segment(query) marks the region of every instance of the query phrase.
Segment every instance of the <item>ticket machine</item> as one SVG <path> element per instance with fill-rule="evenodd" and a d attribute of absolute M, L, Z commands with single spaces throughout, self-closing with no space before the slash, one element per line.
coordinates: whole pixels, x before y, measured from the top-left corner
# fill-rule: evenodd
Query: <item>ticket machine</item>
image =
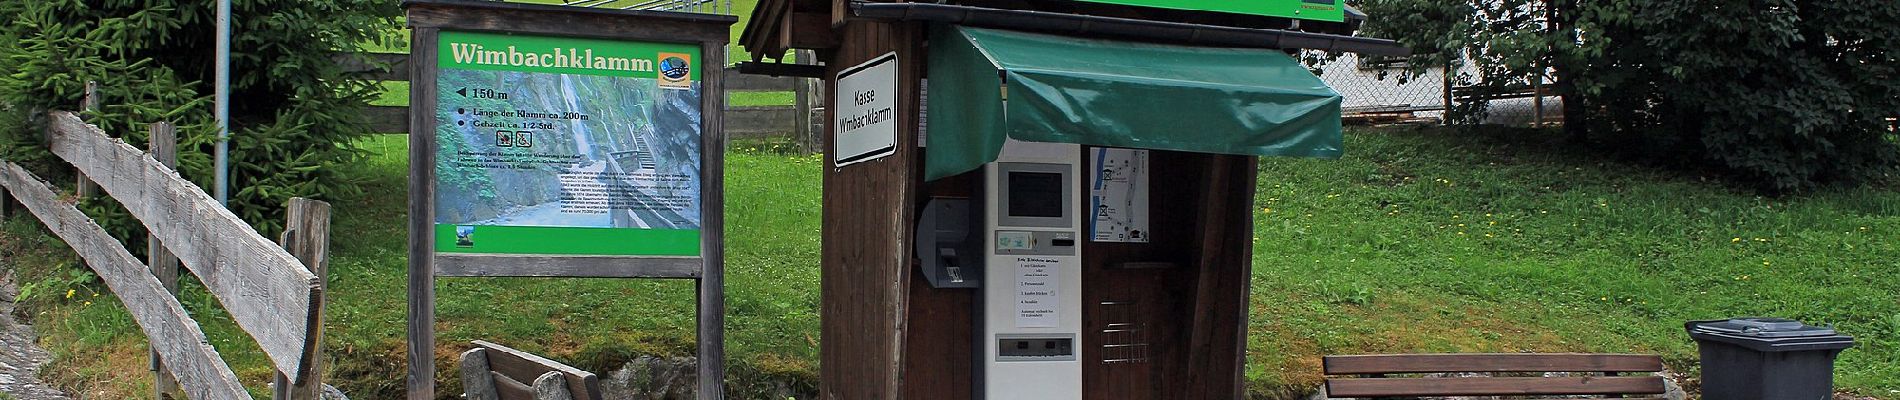
<path fill-rule="evenodd" d="M 1082 369 L 1082 275 L 1080 265 L 1083 221 L 1078 179 L 1083 173 L 1080 147 L 1074 144 L 1009 141 L 996 161 L 983 166 L 977 198 L 934 198 L 920 219 L 918 255 L 925 276 L 936 289 L 976 289 L 978 296 L 972 349 L 980 350 L 973 361 L 975 379 L 983 399 L 1045 399 L 1050 400 L 1081 399 Z"/>
<path fill-rule="evenodd" d="M 1009 141 L 997 160 L 983 167 L 983 232 L 986 237 L 984 270 L 989 283 L 981 286 L 981 333 L 983 398 L 993 400 L 1029 399 L 1080 400 L 1082 379 L 1081 344 L 1082 315 L 1080 253 L 1082 218 L 1077 215 L 1082 208 L 1076 179 L 1081 175 L 1081 152 L 1077 145 Z"/>

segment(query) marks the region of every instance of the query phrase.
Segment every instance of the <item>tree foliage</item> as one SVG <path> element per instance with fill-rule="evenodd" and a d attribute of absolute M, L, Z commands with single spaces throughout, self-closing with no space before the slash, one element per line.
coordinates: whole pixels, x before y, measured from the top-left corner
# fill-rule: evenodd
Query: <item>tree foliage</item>
<path fill-rule="evenodd" d="M 1856 184 L 1891 173 L 1900 161 L 1895 152 L 1900 145 L 1890 118 L 1900 117 L 1900 2 L 1838 2 L 1795 0 L 1366 0 L 1361 6 L 1372 17 L 1367 33 L 1401 40 L 1419 52 L 1411 61 L 1417 73 L 1428 67 L 1469 65 L 1476 73 L 1458 77 L 1462 83 L 1494 91 L 1520 86 L 1539 73 L 1554 79 L 1553 89 L 1564 98 L 1566 128 L 1574 135 L 1604 139 L 1616 149 L 1655 160 L 1680 160 L 1721 170 L 1768 193 L 1799 192 L 1833 184 Z M 1482 113 L 1482 102 L 1452 111 L 1466 116 Z"/>
<path fill-rule="evenodd" d="M 53 109 L 78 110 L 86 81 L 98 81 L 101 109 L 86 114 L 88 121 L 137 146 L 145 145 L 147 124 L 166 120 L 179 126 L 179 171 L 211 192 L 216 127 L 212 115 L 215 1 L 175 0 L 43 0 L 0 2 L 0 86 L 0 101 L 13 113 L 36 116 Z M 334 54 L 355 49 L 361 44 L 385 40 L 399 10 L 396 2 L 377 0 L 325 0 L 279 1 L 237 0 L 233 2 L 231 141 L 231 210 L 268 234 L 281 227 L 281 207 L 291 197 L 332 198 L 360 193 L 356 183 L 335 168 L 361 157 L 351 143 L 370 133 L 360 111 L 378 91 L 372 82 L 345 79 Z M 0 127 L 0 156 L 58 174 L 39 140 L 39 126 Z M 105 199 L 95 199 L 86 204 L 108 228 L 124 234 L 137 228 Z"/>

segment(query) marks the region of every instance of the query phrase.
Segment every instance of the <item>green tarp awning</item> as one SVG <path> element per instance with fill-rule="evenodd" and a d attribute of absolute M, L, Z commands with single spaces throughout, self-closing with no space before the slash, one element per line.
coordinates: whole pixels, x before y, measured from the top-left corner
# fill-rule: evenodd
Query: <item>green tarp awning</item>
<path fill-rule="evenodd" d="M 1007 137 L 1022 141 L 1071 143 L 1101 146 L 1247 155 L 1336 158 L 1342 154 L 1340 109 L 1341 97 L 1296 60 L 1277 50 L 1197 47 L 1092 39 L 958 26 L 936 26 L 930 40 L 926 153 L 927 181 L 971 171 L 996 158 Z"/>

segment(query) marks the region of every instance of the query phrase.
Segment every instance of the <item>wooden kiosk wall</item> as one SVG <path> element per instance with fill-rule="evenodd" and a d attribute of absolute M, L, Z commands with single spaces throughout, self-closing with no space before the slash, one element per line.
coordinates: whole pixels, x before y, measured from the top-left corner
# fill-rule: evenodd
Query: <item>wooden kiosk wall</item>
<path fill-rule="evenodd" d="M 900 67 L 897 153 L 882 159 L 824 171 L 823 196 L 821 392 L 824 399 L 973 399 L 972 308 L 979 291 L 932 289 L 919 273 L 912 253 L 914 218 L 930 196 L 965 196 L 975 182 L 968 174 L 925 184 L 917 138 L 921 78 L 925 78 L 927 25 L 909 22 L 885 22 L 851 19 L 832 29 L 838 47 L 817 52 L 827 66 L 826 99 L 839 99 L 833 79 L 841 69 L 895 51 Z M 1252 253 L 1252 209 L 1256 172 L 1256 158 L 1155 151 L 1151 204 L 1181 205 L 1151 210 L 1158 241 L 1146 245 L 1085 242 L 1084 249 L 1084 375 L 1085 399 L 1233 399 L 1241 397 L 1247 303 Z M 1142 363 L 1102 364 L 1100 326 L 1117 316 L 1099 311 L 1101 301 L 1135 300 L 1140 306 L 1131 318 L 1152 328 L 1150 360 Z M 1123 269 L 1123 261 L 1156 261 L 1174 264 L 1170 269 Z M 835 140 L 833 107 L 827 107 L 826 136 Z"/>
<path fill-rule="evenodd" d="M 899 74 L 896 153 L 877 160 L 826 170 L 823 179 L 823 208 L 821 291 L 821 391 L 826 399 L 899 399 L 902 370 L 908 306 L 913 267 L 911 259 L 912 228 L 922 176 L 920 155 L 917 149 L 918 83 L 926 60 L 922 45 L 928 33 L 921 24 L 849 21 L 834 30 L 843 45 L 820 56 L 826 63 L 828 77 L 835 77 L 842 69 L 896 51 Z M 835 143 L 834 107 L 826 107 L 826 143 Z M 839 99 L 835 80 L 827 79 L 825 99 Z M 826 166 L 834 165 L 834 152 L 827 152 Z"/>

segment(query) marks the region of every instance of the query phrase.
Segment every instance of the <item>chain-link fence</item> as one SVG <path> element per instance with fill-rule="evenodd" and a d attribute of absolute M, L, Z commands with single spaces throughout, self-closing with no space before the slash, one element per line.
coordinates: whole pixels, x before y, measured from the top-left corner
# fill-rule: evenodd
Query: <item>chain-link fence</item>
<path fill-rule="evenodd" d="M 1480 99 L 1470 96 L 1455 83 L 1448 89 L 1443 67 L 1436 67 L 1401 81 L 1402 72 L 1408 68 L 1406 60 L 1346 54 L 1319 67 L 1319 77 L 1343 96 L 1342 110 L 1348 122 L 1365 124 L 1442 121 L 1448 103 L 1461 104 L 1472 101 L 1487 101 L 1489 110 L 1482 122 L 1490 124 L 1530 125 L 1539 120 L 1540 112 L 1543 123 L 1560 122 L 1561 108 L 1560 99 L 1548 95 L 1548 90 L 1539 88 L 1506 95 L 1501 98 Z M 1476 69 L 1465 67 L 1456 77 L 1467 79 L 1476 75 Z"/>

